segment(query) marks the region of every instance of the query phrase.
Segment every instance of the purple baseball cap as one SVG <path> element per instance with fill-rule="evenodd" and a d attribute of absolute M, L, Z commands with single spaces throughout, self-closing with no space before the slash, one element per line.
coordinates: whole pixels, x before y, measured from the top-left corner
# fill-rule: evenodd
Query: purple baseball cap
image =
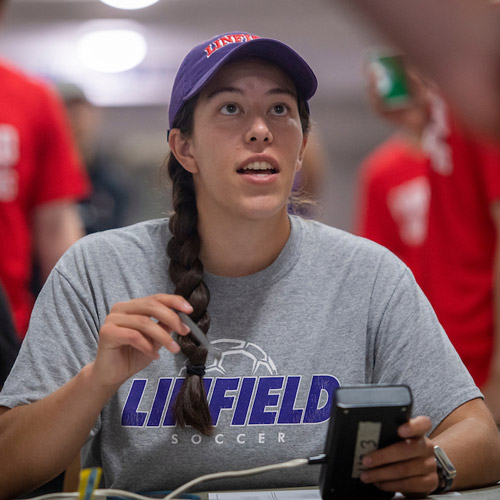
<path fill-rule="evenodd" d="M 179 67 L 173 86 L 169 108 L 169 125 L 172 129 L 175 117 L 186 101 L 199 92 L 225 63 L 245 57 L 258 57 L 274 63 L 286 73 L 294 83 L 300 96 L 305 102 L 313 96 L 317 88 L 317 80 L 313 71 L 300 55 L 284 43 L 274 39 L 260 37 L 253 34 L 242 32 L 232 32 L 219 35 L 193 48 L 186 56 Z"/>

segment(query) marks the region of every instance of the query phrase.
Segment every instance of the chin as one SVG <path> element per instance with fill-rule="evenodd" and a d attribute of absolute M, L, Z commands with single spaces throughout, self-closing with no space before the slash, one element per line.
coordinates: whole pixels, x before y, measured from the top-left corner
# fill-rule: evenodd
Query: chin
<path fill-rule="evenodd" d="M 277 202 L 272 203 L 268 201 L 264 202 L 264 201 L 255 202 L 243 208 L 243 213 L 247 219 L 258 221 L 262 221 L 272 219 L 287 214 L 287 205 L 288 199 L 284 202 L 276 203 Z"/>

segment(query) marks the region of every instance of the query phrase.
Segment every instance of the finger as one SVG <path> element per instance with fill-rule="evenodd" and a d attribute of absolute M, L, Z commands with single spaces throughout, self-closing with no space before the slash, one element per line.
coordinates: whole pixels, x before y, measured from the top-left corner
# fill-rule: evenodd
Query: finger
<path fill-rule="evenodd" d="M 145 355 L 151 359 L 154 360 L 159 358 L 159 353 L 154 347 L 153 343 L 146 337 L 135 330 L 123 328 L 121 333 L 124 341 L 124 345 L 131 347 Z"/>
<path fill-rule="evenodd" d="M 116 324 L 102 326 L 100 340 L 100 345 L 113 349 L 125 347 L 131 347 L 140 352 L 152 360 L 157 359 L 159 356 L 157 351 L 154 347 L 152 341 L 136 330 L 124 327 L 117 326 Z"/>
<path fill-rule="evenodd" d="M 122 314 L 114 313 L 108 317 L 111 322 L 117 326 L 131 330 L 135 330 L 143 336 L 148 337 L 148 341 L 153 345 L 154 341 L 172 352 L 178 352 L 180 348 L 177 343 L 173 340 L 169 332 L 158 323 L 154 321 L 148 316 L 136 314 Z"/>
<path fill-rule="evenodd" d="M 433 444 L 428 438 L 414 438 L 412 439 L 406 439 L 375 451 L 367 455 L 363 459 L 363 466 L 370 469 L 408 460 L 420 457 L 421 458 L 433 457 Z"/>
<path fill-rule="evenodd" d="M 126 301 L 116 303 L 113 307 L 118 309 L 119 311 L 128 310 L 129 307 L 137 307 L 138 304 L 152 302 L 150 301 L 155 301 L 171 308 L 176 309 L 190 314 L 194 311 L 192 305 L 184 298 L 182 296 L 169 294 L 158 293 L 150 296 L 138 298 Z"/>
<path fill-rule="evenodd" d="M 389 481 L 377 483 L 374 483 L 376 487 L 384 491 L 388 491 L 392 492 L 397 491 L 406 495 L 410 494 L 417 495 L 424 497 L 438 487 L 439 483 L 436 473 L 431 475 L 419 476 L 415 476 L 395 481 Z"/>
<path fill-rule="evenodd" d="M 122 302 L 115 304 L 111 310 L 111 313 L 129 314 L 142 315 L 154 318 L 159 322 L 166 326 L 169 333 L 175 331 L 182 335 L 188 334 L 190 330 L 188 326 L 183 323 L 174 309 L 183 311 L 186 310 L 193 311 L 192 307 L 184 298 L 177 295 L 160 294 L 131 300 L 126 302 Z"/>
<path fill-rule="evenodd" d="M 422 437 L 426 435 L 432 428 L 432 424 L 430 418 L 426 416 L 418 416 L 401 425 L 398 429 L 398 433 L 401 438 L 409 438 Z"/>
<path fill-rule="evenodd" d="M 170 333 L 175 332 L 181 335 L 187 335 L 190 331 L 190 327 L 184 323 L 176 311 L 173 310 L 162 305 L 160 308 L 152 311 L 150 316 L 155 319 Z"/>
<path fill-rule="evenodd" d="M 181 349 L 178 343 L 177 343 L 171 336 L 169 341 L 167 338 L 167 345 L 164 346 L 164 345 L 157 341 L 153 339 L 152 338 L 152 343 L 154 348 L 157 352 L 163 347 L 164 347 L 171 352 L 175 354 L 177 354 Z"/>
<path fill-rule="evenodd" d="M 174 309 L 182 311 L 190 315 L 193 311 L 193 306 L 183 297 L 179 295 L 165 294 L 160 293 L 152 296 L 161 303 Z"/>
<path fill-rule="evenodd" d="M 152 340 L 152 344 L 155 350 L 158 351 L 163 347 L 160 343 L 154 340 Z"/>
<path fill-rule="evenodd" d="M 391 481 L 398 481 L 416 476 L 420 476 L 435 475 L 436 471 L 436 464 L 433 456 L 423 458 L 419 457 L 417 458 L 393 463 L 373 469 L 369 469 L 363 472 L 360 477 L 361 480 L 366 483 L 377 483 Z"/>

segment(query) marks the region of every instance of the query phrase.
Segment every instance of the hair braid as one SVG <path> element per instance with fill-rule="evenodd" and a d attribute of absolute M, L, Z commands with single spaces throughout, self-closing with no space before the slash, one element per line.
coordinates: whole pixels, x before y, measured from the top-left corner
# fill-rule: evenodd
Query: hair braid
<path fill-rule="evenodd" d="M 191 317 L 206 335 L 211 321 L 207 309 L 210 298 L 209 291 L 203 280 L 204 267 L 199 257 L 201 242 L 197 227 L 198 219 L 195 190 L 192 175 L 184 169 L 172 153 L 167 162 L 169 176 L 172 181 L 172 197 L 174 212 L 169 221 L 169 228 L 172 235 L 167 247 L 167 253 L 170 259 L 169 276 L 175 287 L 175 293 L 180 295 L 190 302 L 194 310 Z M 182 351 L 188 359 L 186 378 L 176 398 L 174 406 L 174 413 L 179 426 L 190 425 L 207 436 L 213 431 L 212 421 L 202 377 L 207 357 L 207 350 L 199 345 L 197 340 L 190 334 L 186 336 L 178 336 L 178 342 Z M 192 101 L 185 106 L 176 126 L 188 135 L 192 132 L 192 111 L 196 102 Z"/>
<path fill-rule="evenodd" d="M 167 245 L 167 253 L 170 259 L 169 275 L 176 288 L 175 293 L 181 295 L 189 301 L 194 310 L 191 317 L 206 335 L 210 322 L 207 307 L 210 299 L 208 289 L 203 281 L 203 266 L 199 258 L 200 244 L 200 238 L 197 229 L 197 214 L 195 193 L 191 174 L 184 170 L 172 155 L 169 162 L 169 173 L 173 182 L 173 204 L 175 212 L 169 221 L 169 227 L 173 236 Z M 190 425 L 204 434 L 210 434 L 212 430 L 212 422 L 201 373 L 193 374 L 189 367 L 204 367 L 207 357 L 207 352 L 190 333 L 187 337 L 179 336 L 178 341 L 182 351 L 188 358 L 188 371 L 184 382 L 177 396 L 174 407 L 174 411 L 177 421 L 181 426 Z"/>

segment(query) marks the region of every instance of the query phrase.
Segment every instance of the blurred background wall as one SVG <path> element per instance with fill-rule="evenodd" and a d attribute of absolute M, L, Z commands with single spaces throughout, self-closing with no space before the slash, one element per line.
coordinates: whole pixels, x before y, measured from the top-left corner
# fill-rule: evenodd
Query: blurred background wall
<path fill-rule="evenodd" d="M 320 219 L 328 224 L 347 230 L 351 229 L 354 204 L 356 200 L 355 180 L 359 163 L 368 152 L 390 134 L 391 130 L 372 113 L 367 103 L 362 67 L 363 54 L 369 46 L 386 44 L 379 34 L 342 4 L 328 0 L 162 0 L 146 8 L 133 10 L 116 9 L 97 0 L 10 0 L 0 26 L 0 57 L 6 58 L 30 72 L 51 80 L 71 81 L 81 86 L 91 101 L 102 109 L 99 137 L 100 146 L 115 158 L 133 191 L 131 202 L 127 210 L 127 222 L 131 223 L 148 218 L 165 216 L 170 207 L 168 189 L 159 179 L 159 168 L 168 150 L 166 139 L 168 102 L 172 81 L 181 59 L 192 46 L 218 33 L 240 30 L 280 39 L 294 47 L 310 64 L 318 76 L 319 88 L 311 103 L 312 116 L 315 121 L 320 143 L 324 146 L 328 173 L 321 198 L 323 207 Z M 87 68 L 79 58 L 79 41 L 84 34 L 97 29 L 131 29 L 141 34 L 147 45 L 147 52 L 142 62 L 132 69 L 115 73 L 101 72 Z"/>

